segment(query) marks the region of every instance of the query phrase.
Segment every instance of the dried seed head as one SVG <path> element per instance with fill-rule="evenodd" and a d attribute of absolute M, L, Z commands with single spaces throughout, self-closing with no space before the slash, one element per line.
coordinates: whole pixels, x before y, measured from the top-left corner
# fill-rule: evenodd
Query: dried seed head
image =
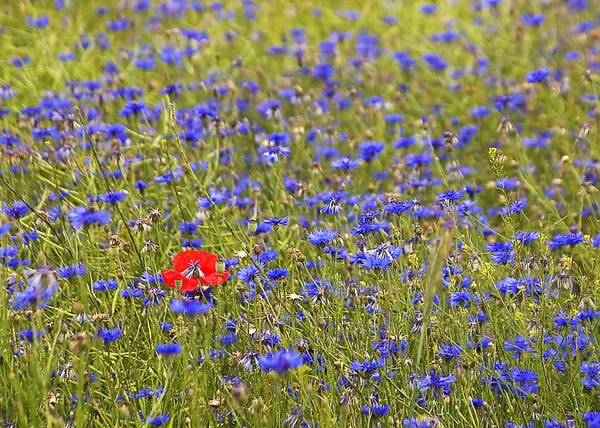
<path fill-rule="evenodd" d="M 150 224 L 150 220 L 148 218 L 144 217 L 139 217 L 135 220 L 133 228 L 134 232 L 138 233 L 150 231 L 152 228 Z"/>
<path fill-rule="evenodd" d="M 290 247 L 287 251 L 290 256 L 297 262 L 302 262 L 306 259 L 305 258 L 304 254 L 302 253 L 300 249 L 294 247 Z"/>
<path fill-rule="evenodd" d="M 159 221 L 162 216 L 162 215 L 161 211 L 155 208 L 148 213 L 147 219 L 152 223 L 155 223 Z"/>
<path fill-rule="evenodd" d="M 123 242 L 123 241 L 118 235 L 114 234 L 109 237 L 109 246 L 113 247 L 117 247 L 121 245 Z"/>
<path fill-rule="evenodd" d="M 159 247 L 157 243 L 150 239 L 144 241 L 144 246 L 143 246 L 141 251 L 145 253 L 146 252 L 156 252 Z"/>
<path fill-rule="evenodd" d="M 78 352 L 83 349 L 87 345 L 88 339 L 87 334 L 84 332 L 79 332 L 74 335 L 69 344 L 69 349 L 73 352 Z"/>
<path fill-rule="evenodd" d="M 236 403 L 241 404 L 246 402 L 248 398 L 248 390 L 246 384 L 242 383 L 241 383 L 237 385 L 234 385 L 231 391 L 231 394 Z"/>

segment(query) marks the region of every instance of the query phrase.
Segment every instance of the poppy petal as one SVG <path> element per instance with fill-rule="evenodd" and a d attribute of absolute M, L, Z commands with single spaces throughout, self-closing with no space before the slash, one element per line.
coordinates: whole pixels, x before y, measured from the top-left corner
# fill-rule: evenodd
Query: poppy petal
<path fill-rule="evenodd" d="M 167 286 L 175 288 L 177 287 L 177 281 L 181 281 L 181 286 L 180 291 L 190 291 L 195 289 L 198 285 L 198 279 L 194 278 L 189 279 L 182 275 L 181 273 L 171 269 L 172 270 L 166 270 L 162 272 L 163 281 Z"/>
<path fill-rule="evenodd" d="M 216 272 L 210 273 L 212 274 L 207 275 L 200 279 L 200 283 L 203 285 L 207 285 L 216 286 L 223 285 L 227 280 L 229 275 L 228 271 L 224 271 L 224 273 L 223 271 L 220 278 L 219 279 L 219 274 Z"/>
<path fill-rule="evenodd" d="M 173 259 L 173 265 L 178 272 L 182 272 L 189 268 L 192 262 L 199 262 L 200 268 L 205 275 L 213 273 L 215 270 L 216 263 L 218 259 L 216 255 L 212 253 L 193 250 L 187 250 L 189 251 L 184 251 L 176 255 Z"/>
<path fill-rule="evenodd" d="M 168 286 L 173 287 L 175 287 L 175 281 L 178 279 L 182 279 L 182 275 L 178 272 L 174 270 L 170 269 L 168 270 L 164 270 L 162 273 L 163 282 Z"/>
<path fill-rule="evenodd" d="M 198 279 L 194 278 L 189 279 L 184 277 L 180 291 L 190 291 L 195 290 L 198 286 Z"/>

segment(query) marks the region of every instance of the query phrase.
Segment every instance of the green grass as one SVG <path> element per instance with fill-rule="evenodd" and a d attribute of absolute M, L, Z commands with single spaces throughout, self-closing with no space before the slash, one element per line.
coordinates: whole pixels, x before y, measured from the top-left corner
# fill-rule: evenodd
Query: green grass
<path fill-rule="evenodd" d="M 598 250 L 591 241 L 600 230 L 595 210 L 598 161 L 587 167 L 582 160 L 599 159 L 598 119 L 588 114 L 598 103 L 582 97 L 598 95 L 598 78 L 584 79 L 583 72 L 596 66 L 597 35 L 572 32 L 573 25 L 595 20 L 600 8 L 591 0 L 586 11 L 570 12 L 565 2 L 504 1 L 500 6 L 479 11 L 466 1 L 440 2 L 435 16 L 420 13 L 421 2 L 344 2 L 343 9 L 361 11 L 356 22 L 342 17 L 339 1 L 303 2 L 256 1 L 257 19 L 245 20 L 241 2 L 224 2 L 235 18 L 222 20 L 207 2 L 202 12 L 162 18 L 150 29 L 153 12 L 135 12 L 113 0 L 80 2 L 57 11 L 51 1 L 8 1 L 0 13 L 0 83 L 10 85 L 17 95 L 0 101 L 11 113 L 0 118 L 0 202 L 24 201 L 29 207 L 22 218 L 0 213 L 0 225 L 13 224 L 0 237 L 2 251 L 14 245 L 19 253 L 1 258 L 0 317 L 0 421 L 18 426 L 149 426 L 166 413 L 165 426 L 298 426 L 317 423 L 319 427 L 402 426 L 410 418 L 420 418 L 423 426 L 476 427 L 556 423 L 598 427 L 583 419 L 586 412 L 598 411 L 599 389 L 584 386 L 583 363 L 598 364 Z M 171 268 L 171 259 L 189 239 L 202 239 L 202 250 L 239 263 L 229 269 L 229 281 L 211 291 L 217 302 L 207 314 L 187 318 L 170 310 L 170 302 L 183 294 L 146 278 Z M 44 308 L 38 300 L 15 310 L 15 303 L 35 268 L 47 265 L 52 269 L 84 263 L 85 275 L 59 279 L 59 289 Z M 352 255 L 384 243 L 404 250 L 386 269 L 370 269 L 308 242 L 307 236 L 318 228 L 339 231 L 331 246 Z M 284 373 L 244 368 L 240 362 L 250 350 L 263 356 L 284 346 L 316 360 Z M 318 43 L 329 39 L 331 31 L 352 32 L 352 38 L 336 45 L 334 97 L 327 98 L 325 82 L 307 73 L 320 63 Z M 498 393 L 488 381 L 499 374 L 495 362 L 537 373 L 536 388 L 520 396 L 515 373 Z M 361 143 L 367 140 L 386 142 L 381 155 L 349 172 L 332 168 L 331 160 L 346 155 L 358 160 Z M 270 133 L 287 133 L 291 154 L 271 164 L 255 161 Z M 383 214 L 389 199 L 416 200 L 440 213 L 430 217 Z M 80 206 L 109 213 L 112 222 L 75 229 L 68 213 Z M 437 203 L 437 193 L 480 184 L 473 206 Z M 379 339 L 399 350 L 368 374 L 351 369 L 352 363 L 380 358 L 372 344 Z M 357 36 L 363 31 L 376 36 L 379 55 L 354 66 Z M 125 117 L 120 113 L 128 101 L 113 92 L 125 87 L 143 90 L 144 113 Z M 302 63 L 293 55 L 269 55 L 269 46 L 295 46 L 291 30 L 303 27 L 306 38 Z M 513 296 L 499 291 L 497 283 L 507 277 L 539 279 L 540 289 L 531 295 L 524 284 Z M 423 392 L 417 385 L 431 370 L 439 376 L 456 376 L 449 391 Z M 284 281 L 244 281 L 241 272 L 248 267 L 259 268 L 259 276 L 276 267 L 290 270 Z M 584 242 L 553 251 L 545 242 L 558 233 L 569 233 L 571 226 L 585 235 Z M 494 263 L 484 245 L 509 240 L 514 249 L 513 263 Z M 569 88 L 551 75 L 541 84 L 525 84 L 525 74 L 545 66 L 568 77 Z M 402 136 L 415 136 L 415 144 L 405 149 L 393 147 L 401 132 L 384 121 L 387 113 L 403 113 Z M 289 224 L 253 236 L 249 219 L 263 220 L 289 216 Z M 447 129 L 459 138 L 461 126 L 478 126 L 470 144 L 447 146 L 443 135 Z M 160 60 L 164 46 L 199 49 L 176 65 Z M 378 233 L 353 234 L 360 215 L 377 210 Z M 321 213 L 325 191 L 342 192 L 342 207 L 338 216 Z M 497 112 L 493 104 L 499 95 L 522 94 L 524 106 Z M 266 118 L 256 110 L 267 99 L 281 99 L 280 119 Z M 532 347 L 516 358 L 504 342 L 523 335 Z M 416 61 L 415 70 L 404 72 L 391 53 L 406 50 Z M 421 58 L 426 53 L 439 53 L 450 66 L 435 72 Z M 113 205 L 95 199 L 110 190 L 127 190 L 126 200 Z M 122 336 L 108 345 L 96 336 L 99 328 L 120 328 Z M 207 31 L 208 41 L 188 44 L 180 29 Z M 553 131 L 544 148 L 525 147 L 524 142 L 544 131 Z M 460 357 L 448 361 L 437 353 L 447 343 L 462 346 Z M 390 409 L 384 416 L 366 415 L 361 406 L 372 406 L 374 397 Z M 182 353 L 168 357 L 155 352 L 158 344 L 181 343 Z M 512 238 L 520 230 L 540 232 L 541 237 L 527 246 Z M 141 51 L 154 56 L 156 68 L 142 71 L 135 63 Z M 164 215 L 141 232 L 134 225 L 135 219 L 146 219 L 153 209 Z M 408 159 L 427 150 L 433 155 L 427 166 L 413 168 Z M 508 216 L 496 212 L 527 197 L 526 210 Z M 107 22 L 124 17 L 132 22 L 125 31 L 107 32 Z M 430 36 L 452 29 L 460 39 L 449 43 L 432 42 Z M 540 27 L 522 25 L 523 13 L 545 13 Z M 236 321 L 236 344 L 222 344 L 228 320 Z M 473 294 L 468 304 L 450 305 L 449 297 L 464 289 Z M 26 25 L 26 17 L 49 16 L 49 26 L 41 29 Z M 112 291 L 95 291 L 95 282 L 114 278 L 119 286 Z M 169 183 L 156 183 L 153 178 L 179 169 L 182 177 Z M 179 97 L 160 94 L 167 84 L 184 84 Z M 278 256 L 264 265 L 251 260 L 270 249 Z M 107 138 L 103 124 L 122 124 L 117 138 Z M 316 280 L 322 293 L 310 300 L 303 289 Z M 473 118 L 471 109 L 482 105 L 492 109 L 486 117 Z M 102 87 L 91 92 L 73 82 L 100 81 Z M 300 104 L 283 100 L 282 89 L 294 89 Z M 517 178 L 515 188 L 500 189 L 496 180 Z M 27 328 L 44 334 L 30 341 L 19 336 Z M 40 105 L 44 112 L 27 118 L 22 109 Z M 20 69 L 9 62 L 15 56 L 32 58 Z M 192 127 L 201 132 L 196 145 L 185 139 Z M 103 50 L 94 39 L 104 32 L 111 46 Z M 102 73 L 108 60 L 118 65 L 118 74 Z M 84 32 L 90 38 L 90 48 L 75 47 Z M 181 232 L 180 222 L 195 222 L 195 232 Z M 133 283 L 142 297 L 122 297 Z M 367 105 L 367 98 L 383 97 L 383 107 Z M 519 130 L 499 129 L 504 116 Z M 74 52 L 73 62 L 59 61 L 59 53 Z M 476 72 L 479 59 L 488 59 L 487 72 Z M 583 54 L 578 61 L 564 59 L 569 50 Z M 134 395 L 148 389 L 161 392 L 142 399 Z M 108 15 L 97 16 L 96 6 L 110 5 Z M 384 25 L 383 16 L 396 16 L 398 24 Z M 198 105 L 219 117 L 202 118 Z M 574 325 L 557 327 L 557 314 Z M 234 103 L 237 97 L 248 101 L 247 111 Z M 38 137 L 40 131 L 53 126 L 55 134 Z M 467 317 L 485 315 L 485 322 L 469 322 Z M 249 91 L 249 80 L 261 87 L 255 95 Z M 135 185 L 140 180 L 150 183 L 142 193 Z M 159 246 L 157 252 L 147 251 L 149 239 Z M 173 323 L 172 331 L 162 330 L 160 322 Z M 483 407 L 472 406 L 472 398 L 484 400 Z M 19 136 L 18 143 L 7 143 L 7 135 Z M 281 342 L 269 344 L 268 335 L 277 335 Z M 302 184 L 291 192 L 287 180 Z M 248 124 L 250 132 L 224 132 L 239 129 Z M 209 200 L 206 208 L 198 207 L 201 197 Z M 471 167 L 458 175 L 450 169 Z"/>

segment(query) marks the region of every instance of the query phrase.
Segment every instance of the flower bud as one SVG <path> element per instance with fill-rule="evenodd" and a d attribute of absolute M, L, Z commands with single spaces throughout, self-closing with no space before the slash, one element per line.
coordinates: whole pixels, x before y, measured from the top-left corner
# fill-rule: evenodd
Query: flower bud
<path fill-rule="evenodd" d="M 252 219 L 249 220 L 248 225 L 248 233 L 253 236 L 256 231 L 258 226 L 256 220 L 252 218 Z"/>
<path fill-rule="evenodd" d="M 224 272 L 225 268 L 225 262 L 221 260 L 218 260 L 216 263 L 215 268 L 216 272 L 220 274 Z"/>

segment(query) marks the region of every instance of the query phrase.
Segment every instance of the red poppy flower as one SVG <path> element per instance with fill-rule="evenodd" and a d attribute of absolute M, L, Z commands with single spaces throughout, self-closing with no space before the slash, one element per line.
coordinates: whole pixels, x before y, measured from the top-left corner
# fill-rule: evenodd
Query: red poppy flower
<path fill-rule="evenodd" d="M 191 291 L 201 285 L 217 286 L 223 284 L 227 279 L 229 274 L 225 269 L 220 275 L 216 270 L 216 266 L 218 259 L 216 255 L 208 252 L 191 250 L 181 252 L 174 257 L 172 262 L 175 269 L 164 270 L 162 273 L 163 280 L 165 284 L 171 287 L 176 287 L 176 282 L 181 280 L 181 291 Z"/>

